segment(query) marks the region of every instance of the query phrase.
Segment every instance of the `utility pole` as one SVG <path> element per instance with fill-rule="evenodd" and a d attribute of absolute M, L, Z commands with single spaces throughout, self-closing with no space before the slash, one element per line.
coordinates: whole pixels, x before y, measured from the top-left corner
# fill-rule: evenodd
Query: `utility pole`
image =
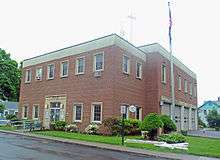
<path fill-rule="evenodd" d="M 130 16 L 129 14 L 127 18 L 130 19 L 130 41 L 132 44 L 133 38 L 133 21 L 136 20 L 136 16 L 135 18 L 131 12 Z"/>

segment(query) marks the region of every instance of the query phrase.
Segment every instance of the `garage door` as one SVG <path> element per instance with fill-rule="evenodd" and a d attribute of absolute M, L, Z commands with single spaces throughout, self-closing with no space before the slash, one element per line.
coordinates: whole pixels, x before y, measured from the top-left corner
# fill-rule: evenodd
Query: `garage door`
<path fill-rule="evenodd" d="M 184 108 L 184 116 L 183 129 L 185 130 L 189 130 L 189 108 L 185 107 Z"/>
<path fill-rule="evenodd" d="M 166 115 L 170 116 L 170 104 L 168 104 L 164 103 L 161 107 L 161 113 L 162 115 Z"/>
<path fill-rule="evenodd" d="M 174 121 L 176 125 L 177 129 L 177 130 L 181 130 L 181 107 L 177 106 L 175 106 L 174 111 Z"/>
<path fill-rule="evenodd" d="M 196 127 L 195 118 L 196 112 L 195 114 L 196 110 L 194 109 L 193 108 L 191 113 L 192 125 L 192 130 L 196 130 Z"/>

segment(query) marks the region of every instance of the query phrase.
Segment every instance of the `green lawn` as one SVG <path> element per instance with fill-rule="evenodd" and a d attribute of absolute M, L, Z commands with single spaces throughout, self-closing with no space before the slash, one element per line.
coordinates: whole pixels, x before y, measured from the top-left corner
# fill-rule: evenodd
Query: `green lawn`
<path fill-rule="evenodd" d="M 198 155 L 214 157 L 219 157 L 220 159 L 220 139 L 205 138 L 197 137 L 193 137 L 187 136 L 187 141 L 189 144 L 189 149 L 188 151 L 176 149 L 172 150 L 167 148 L 157 147 L 151 144 L 144 144 L 130 143 L 126 143 L 126 146 L 129 147 L 141 148 L 154 151 L 166 152 L 181 153 Z M 115 136 L 109 136 L 93 135 L 89 135 L 77 133 L 71 133 L 59 131 L 35 131 L 34 134 L 38 134 L 46 136 L 58 137 L 62 138 L 71 139 L 75 139 L 84 141 L 97 142 L 110 144 L 117 145 L 121 145 L 121 137 Z M 140 139 L 140 136 L 129 136 L 125 137 L 130 139 L 133 138 Z"/>
<path fill-rule="evenodd" d="M 12 131 L 16 130 L 16 128 L 11 126 L 0 125 L 0 130 L 3 130 Z"/>

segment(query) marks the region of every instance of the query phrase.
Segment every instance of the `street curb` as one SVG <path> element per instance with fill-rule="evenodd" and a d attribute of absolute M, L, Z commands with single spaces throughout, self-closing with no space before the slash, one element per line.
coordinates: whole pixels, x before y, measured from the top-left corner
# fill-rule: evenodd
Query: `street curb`
<path fill-rule="evenodd" d="M 220 160 L 217 158 L 207 157 L 190 155 L 184 154 L 167 153 L 159 152 L 149 151 L 145 149 L 141 149 L 128 147 L 115 145 L 100 143 L 94 142 L 90 142 L 82 141 L 78 140 L 68 139 L 53 137 L 38 135 L 30 133 L 25 133 L 10 131 L 0 130 L 0 132 L 4 133 L 17 135 L 30 137 L 38 139 L 50 140 L 52 141 L 65 143 L 70 144 L 74 144 L 81 145 L 89 147 L 93 147 L 101 149 L 105 149 L 113 151 L 124 152 L 134 154 L 141 156 L 153 157 L 158 158 L 172 159 L 181 160 Z"/>

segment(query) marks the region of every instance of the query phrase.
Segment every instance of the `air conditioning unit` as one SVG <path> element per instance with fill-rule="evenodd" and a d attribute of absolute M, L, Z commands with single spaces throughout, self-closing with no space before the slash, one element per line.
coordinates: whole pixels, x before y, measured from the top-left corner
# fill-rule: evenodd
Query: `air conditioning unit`
<path fill-rule="evenodd" d="M 164 105 L 164 101 L 160 101 L 160 106 L 163 106 Z"/>
<path fill-rule="evenodd" d="M 36 76 L 36 80 L 41 80 L 41 77 L 40 76 Z"/>
<path fill-rule="evenodd" d="M 101 77 L 101 71 L 95 71 L 94 73 L 94 77 Z"/>

